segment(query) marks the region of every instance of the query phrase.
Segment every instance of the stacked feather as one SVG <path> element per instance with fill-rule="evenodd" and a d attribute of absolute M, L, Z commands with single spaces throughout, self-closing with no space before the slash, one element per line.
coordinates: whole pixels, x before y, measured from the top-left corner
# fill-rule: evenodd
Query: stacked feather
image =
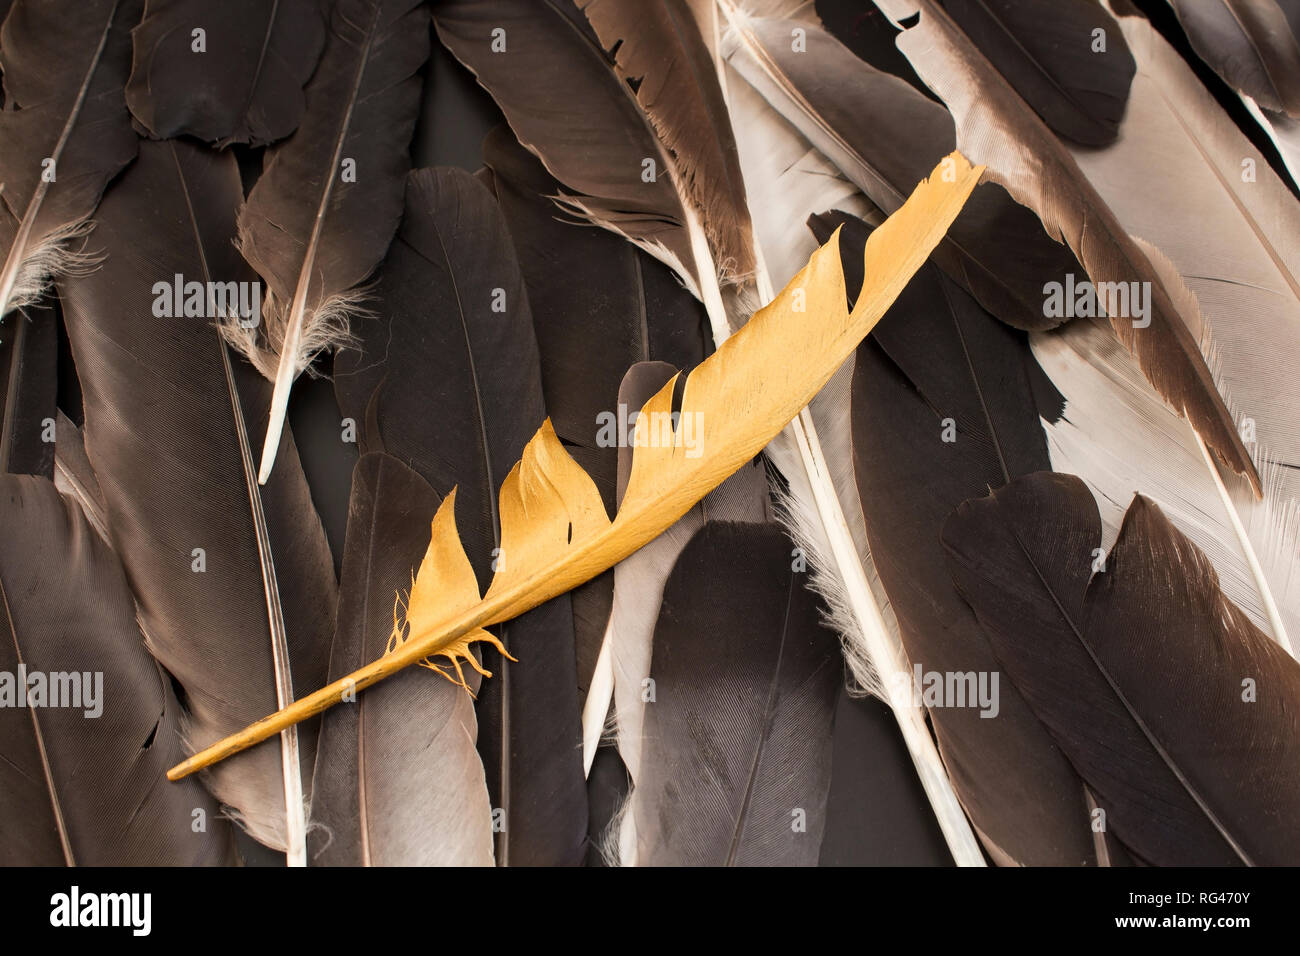
<path fill-rule="evenodd" d="M 108 686 L 101 720 L 68 709 L 1 710 L 6 863 L 223 865 L 270 847 L 293 865 L 812 865 L 841 862 L 1030 865 L 1263 865 L 1300 862 L 1300 484 L 1300 409 L 1290 383 L 1300 305 L 1300 20 L 1282 0 L 1169 0 L 1151 20 L 1125 0 L 295 0 L 227 3 L 217 17 L 202 0 L 16 0 L 0 4 L 0 513 L 0 602 L 4 672 L 98 672 Z M 932 170 L 944 182 L 954 148 L 988 169 L 942 240 L 908 267 L 881 321 L 783 431 L 674 511 L 661 533 L 612 567 L 589 567 L 548 600 L 519 605 L 373 688 L 357 676 L 519 578 L 552 576 L 536 541 L 546 531 L 570 548 L 638 495 L 661 412 L 676 451 L 696 453 L 692 376 L 752 324 L 827 321 L 828 308 L 769 312 L 821 276 L 843 274 L 836 310 L 874 296 L 871 240 Z M 482 143 L 483 169 L 420 168 L 417 131 L 433 36 L 478 79 L 505 119 Z M 177 785 L 165 769 L 330 681 L 343 703 Z M 297 443 L 302 373 L 330 375 L 324 429 Z M 781 378 L 737 382 L 720 367 L 737 416 Z M 351 469 L 346 496 L 330 496 L 315 443 Z M 331 550 L 319 515 L 346 509 L 346 532 Z M 590 503 L 556 505 L 576 473 Z"/>

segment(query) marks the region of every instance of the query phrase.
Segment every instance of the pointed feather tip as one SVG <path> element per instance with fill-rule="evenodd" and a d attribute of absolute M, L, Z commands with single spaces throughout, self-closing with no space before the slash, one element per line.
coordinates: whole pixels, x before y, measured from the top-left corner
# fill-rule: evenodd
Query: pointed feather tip
<path fill-rule="evenodd" d="M 291 389 L 297 373 L 291 358 L 294 351 L 286 347 L 281 354 L 281 358 L 275 379 L 266 432 L 259 468 L 258 485 L 265 485 L 273 468 L 281 441 Z"/>
<path fill-rule="evenodd" d="M 259 466 L 258 479 L 259 486 L 263 486 L 267 483 L 274 465 L 278 449 L 280 437 L 283 425 L 283 418 L 273 419 L 268 424 L 268 430 L 265 438 Z"/>
<path fill-rule="evenodd" d="M 1246 479 L 1257 501 L 1264 498 L 1262 479 L 1253 460 L 1243 445 L 1240 450 L 1241 454 L 1232 458 L 1216 447 L 1212 448 L 1213 453 L 1218 460 L 1240 478 Z"/>
<path fill-rule="evenodd" d="M 973 190 L 985 178 L 986 165 L 974 165 L 958 150 L 953 150 L 936 164 L 929 175 L 917 184 L 899 210 L 869 235 L 864 251 L 864 282 L 853 311 L 867 309 L 884 313 L 864 295 L 873 284 L 869 281 L 872 275 L 874 260 L 879 257 L 889 258 L 891 243 L 905 242 L 907 238 L 898 234 L 904 227 L 899 223 L 907 221 L 898 215 L 909 207 L 929 210 L 931 221 L 941 220 L 951 223 L 961 211 Z M 912 242 L 910 257 L 915 263 L 907 272 L 908 280 L 929 256 L 928 250 L 921 256 Z M 838 261 L 838 235 L 842 223 L 825 245 L 834 242 Z M 893 297 L 897 295 L 901 288 L 892 290 Z"/>

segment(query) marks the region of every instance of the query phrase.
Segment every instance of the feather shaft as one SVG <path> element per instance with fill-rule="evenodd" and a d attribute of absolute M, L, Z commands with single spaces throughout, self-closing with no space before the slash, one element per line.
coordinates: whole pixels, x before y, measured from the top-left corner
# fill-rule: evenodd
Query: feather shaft
<path fill-rule="evenodd" d="M 268 528 L 258 483 L 255 479 L 254 466 L 245 418 L 236 385 L 226 342 L 220 339 L 217 344 L 221 354 L 223 372 L 227 386 L 252 518 L 267 612 L 272 655 L 277 706 L 283 708 L 291 702 L 293 696 L 287 634 Z M 305 797 L 301 772 L 299 743 L 297 727 L 281 732 L 281 758 L 286 816 L 286 862 L 289 867 L 306 866 L 306 838 Z"/>

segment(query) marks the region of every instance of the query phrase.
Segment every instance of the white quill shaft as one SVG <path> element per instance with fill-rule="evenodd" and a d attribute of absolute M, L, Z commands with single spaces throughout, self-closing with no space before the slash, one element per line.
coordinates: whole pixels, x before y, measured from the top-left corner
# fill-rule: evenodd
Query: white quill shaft
<path fill-rule="evenodd" d="M 218 339 L 236 430 L 253 519 L 267 611 L 274 669 L 277 708 L 284 708 L 294 701 L 286 630 L 268 529 L 257 484 L 253 480 L 252 454 L 242 409 L 235 386 L 227 345 Z M 296 725 L 281 732 L 280 736 L 286 820 L 286 866 L 306 867 L 306 806 L 301 771 L 299 742 Z"/>

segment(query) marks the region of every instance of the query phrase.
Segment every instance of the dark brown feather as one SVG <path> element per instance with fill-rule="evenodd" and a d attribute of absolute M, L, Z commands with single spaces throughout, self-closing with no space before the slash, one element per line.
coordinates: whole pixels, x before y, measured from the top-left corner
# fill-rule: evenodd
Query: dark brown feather
<path fill-rule="evenodd" d="M 64 259 L 69 241 L 84 231 L 107 183 L 136 157 L 137 141 L 122 94 L 130 65 L 130 29 L 138 22 L 143 0 L 17 0 L 0 27 L 0 68 L 4 76 L 5 108 L 0 114 L 0 204 L 0 318 L 13 309 L 36 301 L 50 278 L 79 263 Z"/>
<path fill-rule="evenodd" d="M 468 173 L 452 169 L 415 170 L 408 179 L 407 212 L 378 277 L 377 318 L 358 323 L 358 348 L 340 351 L 334 367 L 341 411 L 362 426 L 362 448 L 384 451 L 411 467 L 442 498 L 457 488 L 457 526 L 482 588 L 490 581 L 500 538 L 496 496 L 508 471 L 545 418 L 539 364 L 527 296 L 504 222 L 490 193 Z M 499 865 L 574 864 L 583 859 L 587 821 L 572 614 L 568 594 L 503 625 L 499 635 L 519 663 L 503 661 L 495 651 L 484 654 L 484 665 L 495 677 L 484 683 L 478 697 L 479 743 L 494 808 L 503 809 L 505 827 L 496 833 L 496 860 Z"/>
<path fill-rule="evenodd" d="M 340 866 L 492 865 L 492 815 L 482 766 L 475 748 L 477 729 L 470 693 L 425 668 L 411 668 L 324 715 L 314 778 L 309 858 L 313 864 Z M 330 657 L 330 680 L 335 680 L 382 656 L 390 646 L 397 591 L 409 592 L 412 569 L 418 567 L 429 542 L 429 526 L 441 498 L 416 473 L 389 455 L 373 452 L 362 457 L 354 469 L 337 627 Z"/>
<path fill-rule="evenodd" d="M 305 109 L 303 88 L 315 68 L 326 39 L 322 0 L 222 0 L 217 16 L 209 0 L 146 0 L 143 20 L 133 32 L 134 63 L 126 91 L 127 103 L 137 121 L 156 139 L 187 135 L 221 146 L 237 143 L 265 145 L 294 133 Z M 195 31 L 202 29 L 204 49 L 197 51 Z"/>
<path fill-rule="evenodd" d="M 187 281 L 254 281 L 233 247 L 235 213 L 242 195 L 235 159 L 174 140 L 142 144 L 140 159 L 106 196 L 97 215 L 96 242 L 112 252 L 99 271 L 59 282 L 65 317 L 85 401 L 85 446 L 103 493 L 111 536 L 137 600 L 149 647 L 183 687 L 189 742 L 200 747 L 276 710 L 277 698 L 266 585 L 250 493 L 257 493 L 241 450 L 224 358 L 226 351 L 211 314 L 164 316 L 158 286 L 171 286 L 179 274 Z M 287 631 L 292 676 L 298 687 L 309 689 L 323 684 L 336 597 L 332 559 L 290 436 L 285 432 L 282 468 L 260 493 Z M 278 740 L 212 771 L 205 780 L 220 800 L 238 808 L 249 831 L 265 843 L 283 845 L 285 813 Z M 235 361 L 230 368 L 248 435 L 265 424 L 270 388 L 247 364 Z M 316 725 L 309 721 L 300 736 L 304 781 L 310 778 Z M 200 548 L 205 571 L 196 571 Z"/>
<path fill-rule="evenodd" d="M 858 350 L 852 404 L 854 470 L 873 559 L 898 622 L 908 660 L 924 674 L 992 674 L 998 665 L 977 621 L 947 575 L 939 533 L 947 516 L 963 501 L 1022 474 L 1051 468 L 1040 416 L 1060 417 L 1060 401 L 1038 403 L 1052 391 L 1033 359 L 1025 335 L 999 323 L 930 263 L 923 267 Z M 1027 865 L 1078 865 L 1096 862 L 1081 781 L 1024 700 L 1003 682 L 994 719 L 975 701 L 940 701 L 928 712 L 951 782 L 994 861 Z M 841 256 L 856 272 L 846 276 L 850 288 L 860 281 L 867 227 L 850 217 L 834 214 L 813 223 L 819 239 L 841 223 Z M 909 684 L 918 694 L 923 681 L 909 674 Z"/>
<path fill-rule="evenodd" d="M 1300 861 L 1300 836 L 1293 824 L 1300 809 L 1300 665 L 1257 629 L 1222 593 L 1211 562 L 1147 499 L 1137 495 L 1129 508 L 1115 546 L 1103 557 L 1100 516 L 1085 483 L 1072 476 L 1040 473 L 1021 478 L 986 498 L 966 502 L 944 526 L 943 539 L 954 581 L 975 612 L 1004 669 L 1087 782 L 1108 827 L 1138 858 L 1155 865 L 1295 864 Z"/>
<path fill-rule="evenodd" d="M 0 710 L 0 860 L 4 865 L 159 866 L 232 865 L 235 851 L 229 826 L 197 781 L 166 782 L 165 770 L 184 755 L 182 714 L 167 677 L 146 651 L 136 619 L 136 608 L 117 558 L 74 504 L 60 496 L 48 479 L 0 475 L 0 637 L 0 674 L 9 681 L 9 698 Z M 39 676 L 44 684 L 41 706 L 14 703 L 15 683 Z M 58 705 L 50 695 L 58 685 L 73 695 Z"/>
<path fill-rule="evenodd" d="M 722 866 L 815 865 L 820 851 L 830 779 L 831 736 L 836 697 L 844 669 L 834 635 L 820 626 L 817 601 L 791 563 L 792 542 L 778 526 L 709 522 L 693 537 L 679 557 L 667 583 L 655 633 L 651 674 L 655 701 L 647 706 L 645 750 L 632 800 L 640 865 L 699 865 Z"/>

